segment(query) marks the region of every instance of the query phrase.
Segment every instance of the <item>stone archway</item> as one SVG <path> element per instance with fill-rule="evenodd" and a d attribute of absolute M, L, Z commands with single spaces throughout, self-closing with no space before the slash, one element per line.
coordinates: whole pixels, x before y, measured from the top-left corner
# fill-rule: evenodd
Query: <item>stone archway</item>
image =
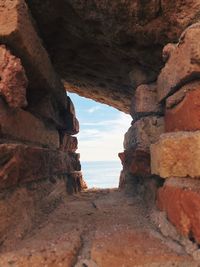
<path fill-rule="evenodd" d="M 6 0 L 0 6 L 0 112 L 0 187 L 3 199 L 9 197 L 18 187 L 25 185 L 31 190 L 38 190 L 37 195 L 42 198 L 39 192 L 51 192 L 50 196 L 56 194 L 56 201 L 60 196 L 60 190 L 53 188 L 57 181 L 70 193 L 81 191 L 84 187 L 80 166 L 79 156 L 76 152 L 77 140 L 73 135 L 77 133 L 79 128 L 73 104 L 66 94 L 66 89 L 111 105 L 125 112 L 130 112 L 133 118 L 132 125 L 125 136 L 124 146 L 125 151 L 119 154 L 123 164 L 120 187 L 132 190 L 132 184 L 137 190 L 137 184 L 141 185 L 139 193 L 144 192 L 145 201 L 153 200 L 153 208 L 156 201 L 159 209 L 165 212 L 169 221 L 178 231 L 173 239 L 183 243 L 191 241 L 192 249 L 185 248 L 194 258 L 198 260 L 199 228 L 199 179 L 199 139 L 199 76 L 200 72 L 199 61 L 199 22 L 186 29 L 188 25 L 198 21 L 198 12 L 199 4 L 192 0 L 187 3 L 180 1 L 172 4 L 167 1 L 151 1 L 143 4 L 139 1 L 129 2 L 124 6 L 122 1 L 116 4 L 112 2 L 109 6 L 105 2 L 89 1 L 86 7 L 82 1 L 40 1 Z M 165 236 L 170 236 L 170 231 L 166 230 L 165 225 L 158 223 L 160 230 Z M 1 228 L 1 233 L 6 232 L 13 220 L 12 215 L 10 221 Z M 161 53 L 164 46 L 163 57 L 166 64 L 163 63 Z M 36 25 L 30 13 L 30 9 L 36 21 Z M 177 43 L 165 46 L 169 42 Z M 41 205 L 46 205 L 45 198 Z M 44 16 L 45 11 L 50 15 Z M 97 209 L 96 203 L 92 206 Z M 12 208 L 9 212 L 14 214 Z M 177 10 L 181 11 L 177 16 Z M 159 215 L 164 214 L 157 211 Z"/>

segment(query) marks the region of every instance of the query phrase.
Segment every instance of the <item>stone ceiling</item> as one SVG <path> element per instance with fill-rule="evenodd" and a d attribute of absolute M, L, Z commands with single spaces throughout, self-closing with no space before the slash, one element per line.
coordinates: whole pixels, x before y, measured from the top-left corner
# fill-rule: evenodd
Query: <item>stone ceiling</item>
<path fill-rule="evenodd" d="M 130 103 L 134 90 L 139 84 L 152 82 L 156 79 L 159 72 L 162 67 L 162 49 L 164 45 L 170 42 L 176 42 L 182 31 L 189 25 L 197 21 L 200 17 L 200 2 L 197 0 L 178 0 L 176 1 L 168 0 L 94 0 L 27 0 L 29 6 L 36 23 L 37 30 L 44 43 L 45 48 L 46 48 L 57 71 L 63 80 L 67 90 L 78 94 L 112 106 L 127 113 L 129 113 Z"/>

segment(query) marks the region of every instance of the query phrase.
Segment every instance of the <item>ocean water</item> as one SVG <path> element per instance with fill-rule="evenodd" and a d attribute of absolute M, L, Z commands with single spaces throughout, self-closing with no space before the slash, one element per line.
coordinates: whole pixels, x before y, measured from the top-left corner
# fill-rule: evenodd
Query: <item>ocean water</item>
<path fill-rule="evenodd" d="M 119 180 L 120 172 L 122 168 L 120 161 L 87 161 L 89 162 L 84 161 L 86 162 L 81 162 L 83 176 L 89 188 L 97 187 L 98 188 L 111 188 L 118 187 L 119 183 Z"/>

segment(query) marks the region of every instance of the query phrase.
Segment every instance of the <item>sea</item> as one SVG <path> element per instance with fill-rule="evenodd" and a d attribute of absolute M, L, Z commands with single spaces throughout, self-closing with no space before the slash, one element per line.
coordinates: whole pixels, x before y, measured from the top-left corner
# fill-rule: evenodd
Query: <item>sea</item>
<path fill-rule="evenodd" d="M 83 176 L 88 186 L 88 188 L 114 188 L 118 187 L 119 183 L 120 171 L 122 170 L 122 166 L 120 162 L 121 161 L 84 161 L 82 162 L 81 163 Z"/>

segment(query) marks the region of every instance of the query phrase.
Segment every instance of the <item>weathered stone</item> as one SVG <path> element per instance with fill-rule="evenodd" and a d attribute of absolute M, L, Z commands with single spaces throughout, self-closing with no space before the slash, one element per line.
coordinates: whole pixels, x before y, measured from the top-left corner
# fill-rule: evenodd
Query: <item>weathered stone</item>
<path fill-rule="evenodd" d="M 134 94 L 135 86 L 141 83 L 147 83 L 155 81 L 159 72 L 163 65 L 162 58 L 162 49 L 165 44 L 177 41 L 181 33 L 187 26 L 199 20 L 199 16 L 200 4 L 198 0 L 178 0 L 174 1 L 160 0 L 139 1 L 111 0 L 89 0 L 85 2 L 82 0 L 62 0 L 56 1 L 26 0 L 29 6 L 39 29 L 40 34 L 59 74 L 65 82 L 66 89 L 81 95 L 112 106 L 129 114 L 131 100 Z"/>
<path fill-rule="evenodd" d="M 183 100 L 173 108 L 171 109 L 167 109 L 165 115 L 165 131 L 167 132 L 182 131 L 193 131 L 200 130 L 200 84 L 198 89 L 193 91 L 188 91 L 185 96 Z"/>
<path fill-rule="evenodd" d="M 79 131 L 79 123 L 76 117 L 75 108 L 72 101 L 71 101 L 70 97 L 67 97 L 67 106 L 66 123 L 66 127 L 65 132 L 71 135 L 77 134 Z"/>
<path fill-rule="evenodd" d="M 81 191 L 82 190 L 87 189 L 87 185 L 85 181 L 83 179 L 82 173 L 77 171 L 75 172 L 73 172 L 68 175 L 67 184 L 67 192 L 70 194 L 77 193 Z"/>
<path fill-rule="evenodd" d="M 141 176 L 150 175 L 150 157 L 149 153 L 140 150 L 136 150 L 133 148 L 126 150 L 122 153 L 119 153 L 119 156 L 122 162 L 123 168 L 131 174 Z"/>
<path fill-rule="evenodd" d="M 150 144 L 155 143 L 158 139 L 160 135 L 164 132 L 164 122 L 163 117 L 151 116 L 147 117 L 145 117 L 137 121 L 130 127 L 128 131 L 125 135 L 124 142 L 124 148 L 126 149 L 133 148 L 141 150 L 147 152 L 149 152 Z"/>
<path fill-rule="evenodd" d="M 42 179 L 46 179 L 53 178 L 54 175 L 61 175 L 73 172 L 74 171 L 80 171 L 79 154 L 71 153 L 65 153 L 57 150 L 53 150 L 30 146 L 18 144 L 0 144 L 0 189 L 5 188 L 28 182 Z"/>
<path fill-rule="evenodd" d="M 5 99 L 9 106 L 14 108 L 19 107 L 24 107 L 27 105 L 26 94 L 26 90 L 28 85 L 28 81 L 23 67 L 20 59 L 11 54 L 11 52 L 3 45 L 1 45 L 0 48 L 0 93 Z"/>
<path fill-rule="evenodd" d="M 46 89 L 54 93 L 54 97 L 58 100 L 61 106 L 65 106 L 65 92 L 63 86 L 55 73 L 46 51 L 43 46 L 41 41 L 36 32 L 33 25 L 33 20 L 29 12 L 26 4 L 24 0 L 5 0 L 0 5 L 0 42 L 7 44 L 8 47 L 13 48 L 15 52 L 21 59 L 24 67 L 25 67 L 29 82 L 30 90 L 36 90 L 36 88 L 40 90 Z"/>
<path fill-rule="evenodd" d="M 60 144 L 60 149 L 65 152 L 75 152 L 77 150 L 78 146 L 78 141 L 76 137 L 68 135 L 65 134 L 62 138 L 61 145 Z"/>
<path fill-rule="evenodd" d="M 155 144 L 151 145 L 151 172 L 164 178 L 175 177 L 185 177 L 200 178 L 200 130 L 195 132 L 182 132 L 162 134 L 159 141 Z"/>
<path fill-rule="evenodd" d="M 71 135 L 77 134 L 79 131 L 79 123 L 77 119 L 74 115 L 70 114 L 68 115 L 66 115 L 66 125 L 65 132 Z"/>
<path fill-rule="evenodd" d="M 158 194 L 157 204 L 159 208 L 167 213 L 168 218 L 176 227 L 180 233 L 194 240 L 200 244 L 200 227 L 199 229 L 200 221 L 200 211 L 199 207 L 200 199 L 200 181 L 191 179 L 179 179 L 181 178 L 176 179 L 172 178 L 173 179 L 168 179 L 163 187 L 159 189 Z"/>
<path fill-rule="evenodd" d="M 43 120 L 48 122 L 56 127 L 60 132 L 70 134 L 75 134 L 79 132 L 79 124 L 77 119 L 76 119 L 74 106 L 71 100 L 69 102 L 69 97 L 66 97 L 66 106 L 67 107 L 63 108 L 60 107 L 58 102 L 54 99 L 52 95 L 47 94 L 42 98 L 38 101 L 34 101 L 34 103 L 30 104 L 28 108 L 31 112 L 37 116 L 41 117 Z"/>
<path fill-rule="evenodd" d="M 163 49 L 162 58 L 163 56 L 163 61 L 166 62 L 167 62 L 171 55 L 175 49 L 176 48 L 176 44 L 174 44 L 170 43 L 166 45 Z"/>
<path fill-rule="evenodd" d="M 200 77 L 200 53 L 199 44 L 200 24 L 196 27 L 190 27 L 185 31 L 180 40 L 180 41 L 176 47 L 171 53 L 170 57 L 158 78 L 157 85 L 158 83 L 158 95 L 159 101 L 161 101 L 171 94 L 173 93 L 183 85 L 188 82 L 196 78 Z"/>
<path fill-rule="evenodd" d="M 95 232 L 95 235 L 92 243 L 91 252 L 91 259 L 100 267 L 108 267 L 112 266 L 119 267 L 125 266 L 123 267 L 156 267 L 160 266 L 165 267 L 170 267 L 174 266 L 179 267 L 185 267 L 189 266 L 193 267 L 197 267 L 197 264 L 192 261 L 189 257 L 185 256 L 182 258 L 177 257 L 172 250 L 168 248 L 169 249 L 167 253 L 164 252 L 165 243 L 160 240 L 154 236 L 149 234 L 144 229 L 142 234 L 138 231 L 133 232 L 132 226 L 125 229 L 121 226 L 117 226 L 113 229 L 107 225 L 107 229 L 101 229 Z M 92 267 L 94 265 L 88 265 Z M 113 224 L 115 223 L 113 220 Z"/>
<path fill-rule="evenodd" d="M 45 147 L 55 148 L 59 148 L 59 136 L 58 132 L 54 129 L 49 129 L 45 126 L 43 122 L 34 116 L 30 113 L 21 109 L 12 109 L 7 106 L 1 98 L 0 101 L 0 138 L 11 140 L 17 140 L 23 142 L 34 143 L 35 145 L 39 145 Z"/>
<path fill-rule="evenodd" d="M 172 95 L 167 98 L 166 101 L 166 108 L 169 109 L 173 108 L 174 107 L 182 101 L 188 92 L 195 90 L 199 90 L 200 86 L 200 82 L 198 80 L 187 84 L 183 86 L 176 92 Z"/>
<path fill-rule="evenodd" d="M 137 87 L 134 96 L 132 100 L 130 113 L 134 120 L 135 119 L 140 118 L 140 117 L 148 115 L 153 115 L 160 114 L 162 113 L 162 109 L 160 104 L 158 103 L 157 98 L 157 89 L 156 84 L 152 84 L 146 85 L 148 84 L 144 84 Z"/>

